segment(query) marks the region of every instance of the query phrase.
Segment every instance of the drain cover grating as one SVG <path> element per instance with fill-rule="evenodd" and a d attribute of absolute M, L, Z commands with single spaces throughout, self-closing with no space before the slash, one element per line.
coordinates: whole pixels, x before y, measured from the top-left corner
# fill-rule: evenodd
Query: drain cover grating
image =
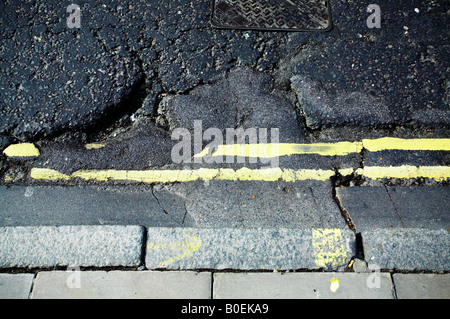
<path fill-rule="evenodd" d="M 279 30 L 282 31 L 305 31 L 314 30 L 327 31 L 331 26 L 331 14 L 328 0 L 227 0 L 213 0 L 213 12 L 212 23 L 215 27 L 222 28 L 266 30 L 273 31 Z"/>

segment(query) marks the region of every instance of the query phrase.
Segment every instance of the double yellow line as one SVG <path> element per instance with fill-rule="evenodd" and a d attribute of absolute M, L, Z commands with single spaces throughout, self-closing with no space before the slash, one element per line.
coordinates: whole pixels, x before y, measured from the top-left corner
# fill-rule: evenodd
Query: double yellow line
<path fill-rule="evenodd" d="M 336 175 L 334 170 L 307 169 L 300 169 L 296 170 L 276 168 L 254 170 L 246 168 L 242 168 L 237 170 L 221 168 L 216 169 L 156 170 L 81 170 L 69 175 L 61 173 L 55 170 L 40 168 L 33 168 L 30 175 L 32 179 L 49 181 L 78 179 L 101 182 L 110 181 L 131 181 L 145 183 L 162 183 L 221 180 L 236 181 L 281 181 L 292 182 L 304 180 L 312 180 L 325 181 Z M 276 156 L 288 156 L 306 154 L 317 154 L 323 156 L 343 156 L 363 151 L 376 152 L 393 150 L 412 151 L 450 151 L 450 139 L 403 139 L 386 137 L 378 139 L 365 139 L 360 142 L 349 142 L 302 144 L 243 144 L 219 146 L 213 154 L 209 155 L 210 150 L 206 149 L 195 157 L 214 156 L 238 156 L 266 158 Z M 418 166 L 405 165 L 403 166 L 373 166 L 356 169 L 349 168 L 338 170 L 341 175 L 350 175 L 354 173 L 367 178 L 374 179 L 392 178 L 407 179 L 423 177 L 441 181 L 450 179 L 450 166 Z M 37 149 L 29 145 L 23 146 L 12 146 L 3 152 L 8 156 L 25 156 L 27 149 L 30 156 L 39 156 Z M 14 154 L 14 149 L 19 151 Z"/>

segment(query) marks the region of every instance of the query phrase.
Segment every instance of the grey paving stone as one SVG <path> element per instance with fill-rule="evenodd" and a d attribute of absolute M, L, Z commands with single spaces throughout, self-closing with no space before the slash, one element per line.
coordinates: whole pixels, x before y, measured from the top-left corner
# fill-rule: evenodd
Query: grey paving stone
<path fill-rule="evenodd" d="M 450 264 L 449 254 L 450 248 L 450 238 L 448 232 L 444 230 L 402 229 L 382 229 L 370 231 L 362 232 L 362 236 L 365 259 L 370 263 L 378 265 L 382 269 L 413 270 L 450 270 Z"/>
<path fill-rule="evenodd" d="M 108 272 L 100 271 L 89 271 L 77 273 L 73 272 L 56 271 L 58 272 L 42 272 L 37 275 L 31 297 L 33 299 L 146 299 L 209 299 L 211 295 L 211 273 L 179 272 L 139 272 L 117 271 Z M 79 274 L 78 278 L 74 277 Z"/>
<path fill-rule="evenodd" d="M 450 228 L 450 218 L 448 213 L 450 210 L 450 205 L 449 200 L 444 200 L 450 196 L 450 187 L 381 187 L 351 187 L 337 188 L 336 193 L 341 204 L 349 214 L 358 232 L 368 231 L 383 228 L 416 228 L 433 229 L 437 230 Z"/>
<path fill-rule="evenodd" d="M 341 205 L 349 214 L 356 228 L 356 231 L 359 232 L 381 228 L 403 227 L 401 220 L 396 212 L 394 207 L 385 188 L 383 187 L 340 187 L 336 189 L 336 193 Z"/>
<path fill-rule="evenodd" d="M 443 229 L 450 229 L 450 201 L 447 199 L 450 198 L 450 187 L 388 187 L 387 189 L 396 209 L 401 217 L 405 227 L 410 228 Z"/>
<path fill-rule="evenodd" d="M 348 227 L 340 211 L 331 194 L 331 187 L 321 182 L 314 183 L 308 182 L 297 182 L 293 183 L 279 182 L 235 181 L 213 181 L 209 182 L 196 182 L 195 185 L 182 183 L 170 186 L 170 193 L 181 194 L 185 197 L 185 209 L 189 218 L 185 222 L 184 226 L 206 228 L 318 228 L 336 228 L 347 229 Z M 169 213 L 174 205 L 174 201 L 169 197 L 165 198 L 158 195 L 160 202 Z"/>
<path fill-rule="evenodd" d="M 393 274 L 393 280 L 395 285 L 396 293 L 398 299 L 450 299 L 450 274 Z"/>
<path fill-rule="evenodd" d="M 143 241 L 144 229 L 139 226 L 62 226 L 60 227 L 8 227 L 0 228 L 0 268 L 25 267 L 35 268 L 33 267 L 76 266 L 93 266 L 97 267 L 118 266 L 139 266 L 141 262 L 141 253 Z"/>
<path fill-rule="evenodd" d="M 28 299 L 32 287 L 34 276 L 34 274 L 0 274 L 0 299 Z"/>
<path fill-rule="evenodd" d="M 342 299 L 346 298 L 357 299 L 393 299 L 393 287 L 390 275 L 385 273 L 374 274 L 379 276 L 379 287 L 372 288 L 370 283 L 372 274 L 340 273 L 226 273 L 218 273 L 214 275 L 213 299 L 336 299 Z"/>
<path fill-rule="evenodd" d="M 151 186 L 143 187 L 56 187 L 52 186 L 28 187 L 15 186 L 10 188 L 0 187 L 0 226 L 45 226 L 49 225 L 56 226 L 81 225 L 145 225 L 157 227 L 173 227 L 182 226 L 185 210 L 175 209 L 170 209 L 170 215 L 165 214 L 154 195 L 158 196 L 158 192 L 152 190 Z M 172 203 L 180 198 L 173 194 L 170 198 Z"/>
<path fill-rule="evenodd" d="M 306 230 L 298 229 L 230 229 L 224 228 L 216 229 L 172 228 L 149 228 L 148 233 L 146 259 L 146 268 L 151 269 L 190 270 L 207 269 L 271 270 L 276 269 L 282 270 L 297 269 L 338 269 L 348 264 L 350 259 L 355 253 L 355 236 L 350 230 L 332 229 L 310 229 Z"/>

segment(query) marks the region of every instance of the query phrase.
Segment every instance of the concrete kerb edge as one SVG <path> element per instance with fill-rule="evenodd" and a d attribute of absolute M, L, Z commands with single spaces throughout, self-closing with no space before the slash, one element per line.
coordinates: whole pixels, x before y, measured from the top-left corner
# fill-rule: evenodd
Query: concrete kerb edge
<path fill-rule="evenodd" d="M 354 233 L 346 229 L 292 229 L 284 228 L 242 229 L 222 228 L 218 229 L 196 228 L 149 228 L 146 258 L 146 268 L 153 270 L 182 270 L 233 271 L 281 271 L 298 270 L 321 271 L 326 270 L 331 271 L 344 270 L 355 254 L 356 249 Z"/>
<path fill-rule="evenodd" d="M 450 259 L 449 255 L 450 247 L 450 235 L 447 230 L 434 230 L 414 228 L 394 228 L 390 229 L 378 229 L 367 231 L 360 233 L 365 260 L 375 270 L 398 273 L 450 273 Z"/>
<path fill-rule="evenodd" d="M 21 227 L 0 227 L 0 269 L 9 270 L 20 272 L 24 270 L 41 269 L 65 269 L 69 267 L 74 267 L 86 269 L 90 268 L 139 267 L 141 263 L 141 256 L 142 240 L 146 231 L 143 226 L 55 226 Z"/>
<path fill-rule="evenodd" d="M 18 273 L 35 272 L 46 270 L 65 270 L 69 267 L 75 266 L 82 270 L 179 270 L 207 270 L 222 271 L 227 270 L 252 271 L 295 270 L 299 269 L 310 270 L 328 270 L 336 271 L 338 266 L 328 269 L 315 266 L 315 256 L 310 253 L 314 248 L 311 238 L 313 230 L 281 229 L 209 229 L 179 228 L 149 228 L 137 226 L 51 226 L 29 227 L 0 227 L 0 272 Z M 180 242 L 174 242 L 172 247 L 168 247 L 169 264 L 190 257 L 198 251 L 203 244 L 197 235 L 213 237 L 217 250 L 223 250 L 225 242 L 221 238 L 224 234 L 232 237 L 239 243 L 233 247 L 239 259 L 239 251 L 246 250 L 250 252 L 254 249 L 264 253 L 263 259 L 257 259 L 252 263 L 234 267 L 233 263 L 217 266 L 201 266 L 174 267 L 162 265 L 160 260 L 156 267 L 149 264 L 149 243 L 155 240 L 155 234 L 162 234 L 162 232 L 178 234 Z M 327 249 L 327 236 L 334 236 L 338 232 L 345 251 L 345 261 L 338 265 L 343 268 L 354 255 L 354 234 L 348 230 L 333 230 L 316 230 L 320 233 L 325 232 L 325 243 L 320 249 Z M 306 261 L 306 267 L 295 267 L 295 263 L 283 263 L 279 268 L 277 263 L 264 263 L 264 259 L 281 260 L 285 259 L 285 251 L 283 247 L 294 249 L 290 254 Z M 245 236 L 259 237 L 262 233 L 269 239 L 261 245 L 257 242 L 252 243 L 253 247 L 247 247 Z M 206 259 L 218 253 L 209 248 L 206 252 Z M 283 239 L 288 241 L 288 246 L 284 246 Z M 270 244 L 277 245 L 272 251 Z M 327 252 L 322 252 L 327 259 Z M 272 256 L 275 251 L 278 255 Z"/>
<path fill-rule="evenodd" d="M 256 272 L 281 271 L 347 271 L 348 262 L 355 258 L 360 258 L 357 254 L 357 236 L 361 237 L 366 261 L 369 265 L 378 263 L 381 272 L 417 273 L 446 273 L 450 271 L 448 254 L 431 264 L 426 259 L 414 267 L 414 261 L 398 263 L 386 261 L 386 254 L 381 257 L 373 256 L 368 234 L 381 233 L 385 235 L 403 233 L 429 235 L 433 237 L 445 235 L 448 237 L 441 240 L 443 244 L 437 253 L 448 250 L 450 237 L 446 231 L 431 231 L 419 229 L 403 229 L 381 230 L 356 234 L 348 230 L 340 230 L 345 241 L 346 256 L 344 262 L 332 267 L 321 267 L 317 265 L 316 255 L 310 253 L 316 248 L 309 241 L 313 230 L 285 229 L 209 229 L 177 228 L 157 228 L 138 226 L 49 226 L 45 227 L 0 227 L 0 237 L 5 236 L 5 231 L 13 232 L 19 230 L 25 235 L 29 232 L 38 234 L 40 229 L 62 235 L 62 238 L 53 241 L 63 243 L 69 229 L 77 233 L 91 229 L 90 235 L 94 232 L 103 232 L 113 229 L 133 229 L 134 238 L 132 246 L 118 244 L 126 250 L 131 247 L 133 252 L 125 256 L 125 260 L 131 258 L 131 262 L 123 262 L 124 255 L 117 257 L 99 254 L 104 245 L 100 245 L 98 240 L 90 243 L 94 244 L 94 257 L 88 256 L 89 252 L 84 252 L 72 259 L 63 256 L 51 255 L 51 264 L 41 256 L 24 253 L 22 258 L 32 258 L 27 264 L 11 260 L 11 249 L 6 250 L 4 244 L 9 245 L 20 252 L 33 251 L 40 242 L 31 243 L 22 237 L 20 246 L 10 244 L 11 240 L 3 240 L 0 244 L 0 272 L 17 273 L 34 272 L 45 270 L 66 270 L 68 266 L 77 266 L 84 270 L 156 270 L 171 271 L 184 270 L 221 272 L 230 271 Z M 221 243 L 226 244 L 226 239 L 217 245 L 229 260 L 225 263 L 220 258 L 210 262 L 211 256 L 218 255 L 217 251 L 210 251 L 201 258 L 206 258 L 206 262 L 196 262 L 200 249 L 201 236 L 206 236 L 206 242 L 212 249 L 209 238 L 221 238 L 220 232 L 232 237 L 239 233 L 243 234 L 243 245 L 253 245 L 245 237 L 250 235 L 259 241 L 258 246 L 252 246 L 259 253 L 265 248 L 265 256 L 260 256 L 252 262 L 244 261 L 241 265 L 238 254 L 248 254 L 249 250 L 239 245 L 226 249 L 220 247 Z M 182 241 L 169 243 L 156 243 L 155 239 L 160 238 L 164 232 L 172 234 Z M 306 247 L 299 255 L 298 250 L 293 254 L 286 256 L 285 252 L 295 243 L 295 238 L 299 239 L 300 244 Z M 288 239 L 287 245 L 281 244 L 273 249 L 269 246 L 279 239 Z M 167 245 L 164 253 L 161 248 L 154 245 Z M 268 240 L 260 240 L 263 232 Z M 74 243 L 72 239 L 68 247 L 73 247 Z M 299 263 L 292 258 L 303 259 Z M 412 256 L 410 252 L 406 252 L 406 257 Z M 50 250 L 50 255 L 59 252 Z M 296 237 L 289 237 L 297 231 Z M 229 254 L 233 249 L 238 252 Z M 109 262 L 102 260 L 109 258 Z M 81 261 L 78 266 L 75 262 Z"/>

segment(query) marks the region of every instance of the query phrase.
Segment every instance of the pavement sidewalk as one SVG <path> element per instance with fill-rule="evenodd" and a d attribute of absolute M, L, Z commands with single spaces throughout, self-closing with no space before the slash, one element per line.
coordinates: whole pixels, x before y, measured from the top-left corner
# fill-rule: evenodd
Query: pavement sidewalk
<path fill-rule="evenodd" d="M 365 260 L 361 260 L 356 236 L 351 230 L 331 229 L 209 229 L 127 226 L 43 226 L 39 227 L 6 227 L 0 228 L 0 292 L 0 298 L 92 298 L 235 299 L 365 298 L 376 299 L 409 298 L 450 298 L 448 251 L 448 234 L 445 230 L 405 229 L 385 229 L 361 234 Z"/>
<path fill-rule="evenodd" d="M 450 274 L 362 273 L 336 273 L 292 272 L 273 273 L 267 272 L 210 272 L 174 271 L 81 271 L 74 269 L 63 271 L 47 271 L 19 274 L 0 274 L 0 299 L 81 299 L 118 299 L 139 298 L 162 299 L 328 299 L 448 299 L 450 295 Z"/>

